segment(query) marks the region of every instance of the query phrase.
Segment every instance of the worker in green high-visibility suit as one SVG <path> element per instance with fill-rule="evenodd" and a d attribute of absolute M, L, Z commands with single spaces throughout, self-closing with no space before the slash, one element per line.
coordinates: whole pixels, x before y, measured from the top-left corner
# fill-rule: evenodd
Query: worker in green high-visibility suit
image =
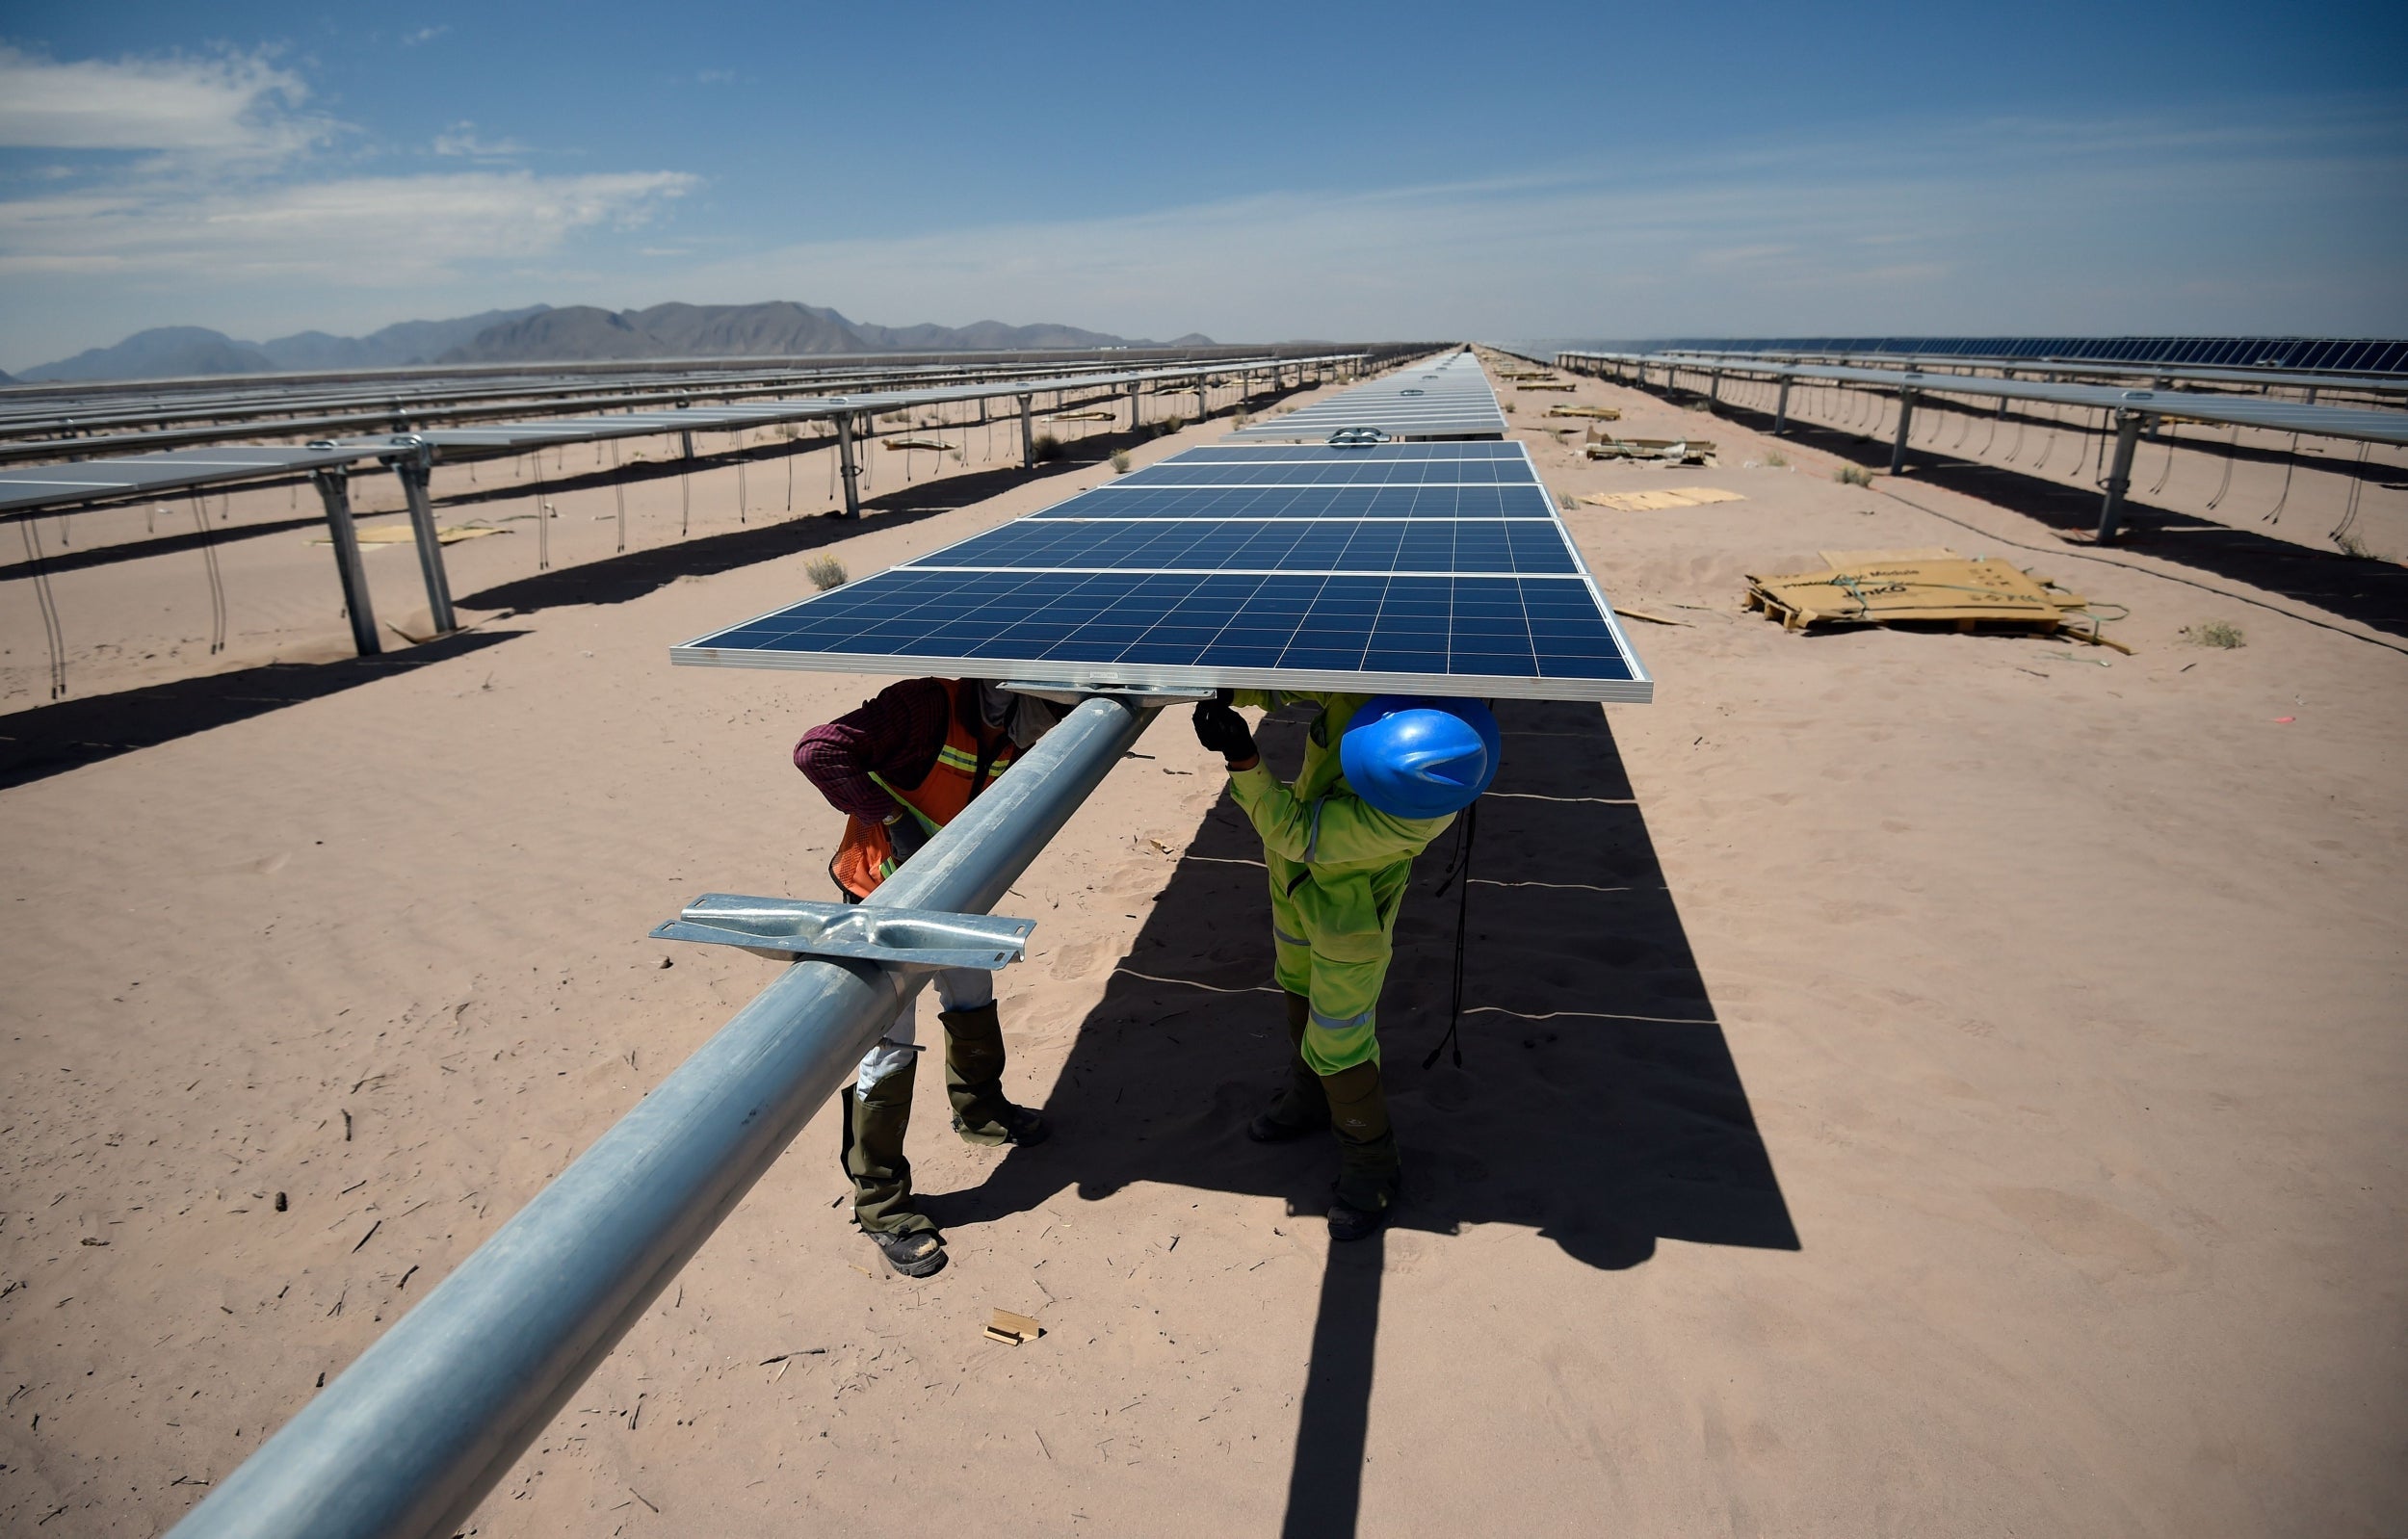
<path fill-rule="evenodd" d="M 1228 764 L 1232 795 L 1263 840 L 1269 880 L 1276 980 L 1285 993 L 1291 1052 L 1286 1086 L 1247 1131 L 1258 1141 L 1287 1141 L 1329 1126 L 1340 1144 L 1340 1176 L 1328 1219 L 1333 1239 L 1358 1239 L 1378 1229 L 1397 1194 L 1400 1168 L 1381 1079 L 1375 1010 L 1392 953 L 1392 935 L 1414 858 L 1485 789 L 1497 768 L 1498 741 L 1493 717 L 1476 702 L 1350 694 L 1225 691 L 1194 711 L 1197 739 Z M 1300 772 L 1285 785 L 1263 767 L 1239 705 L 1272 710 L 1293 700 L 1318 703 Z"/>

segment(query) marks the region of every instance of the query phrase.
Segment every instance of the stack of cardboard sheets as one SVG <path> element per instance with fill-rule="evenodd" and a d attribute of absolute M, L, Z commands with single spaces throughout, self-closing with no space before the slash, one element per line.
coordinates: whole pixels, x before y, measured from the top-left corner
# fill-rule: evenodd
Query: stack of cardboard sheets
<path fill-rule="evenodd" d="M 1768 576 L 1750 575 L 1746 606 L 1780 620 L 1790 631 L 1819 624 L 1936 623 L 1966 631 L 1991 626 L 2067 638 L 2131 651 L 2101 634 L 2102 621 L 2085 598 L 1998 558 L 1971 559 L 1942 547 L 1910 550 L 1820 552 L 1823 569 Z"/>

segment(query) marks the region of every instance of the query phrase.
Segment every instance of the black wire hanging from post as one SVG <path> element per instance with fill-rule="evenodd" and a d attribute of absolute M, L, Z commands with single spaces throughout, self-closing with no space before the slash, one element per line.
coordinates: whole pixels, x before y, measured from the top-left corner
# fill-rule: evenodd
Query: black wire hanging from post
<path fill-rule="evenodd" d="M 2278 500 L 2269 512 L 2262 517 L 2263 522 L 2277 523 L 2286 507 L 2297 464 L 2298 446 L 2300 434 L 2294 431 L 2287 457 L 2285 474 Z"/>
<path fill-rule="evenodd" d="M 1447 1031 L 1425 1058 L 1421 1067 L 1426 1071 L 1434 1066 L 1442 1053 L 1452 1049 L 1452 1063 L 1459 1068 L 1463 1061 L 1459 1039 L 1459 1021 L 1462 1010 L 1468 929 L 1469 865 L 1476 837 L 1478 806 L 1477 799 L 1465 812 L 1459 825 L 1457 847 L 1447 874 L 1442 877 L 1433 896 L 1442 897 L 1448 886 L 1459 879 L 1457 931 L 1453 957 L 1450 1020 Z"/>
<path fill-rule="evenodd" d="M 2356 464 L 2351 473 L 2351 483 L 2342 519 L 2327 536 L 2351 555 L 2363 554 L 2363 546 L 2355 546 L 2351 534 L 2358 517 L 2365 481 L 2364 471 L 2372 444 L 2370 440 L 2362 442 Z"/>
<path fill-rule="evenodd" d="M 37 527 L 30 516 L 19 524 L 32 572 L 32 579 L 48 651 L 49 665 L 49 698 L 54 701 L 63 697 L 65 691 L 63 633 L 44 558 L 40 551 Z"/>
<path fill-rule="evenodd" d="M 2237 453 L 2238 426 L 2235 424 L 2227 443 L 2223 474 L 2217 491 L 2207 501 L 2206 508 L 2210 510 L 2215 510 L 2224 499 L 2230 488 Z"/>
<path fill-rule="evenodd" d="M 196 489 L 193 510 L 211 596 L 212 619 L 210 655 L 221 653 L 226 644 L 226 612 L 221 568 L 219 563 L 214 534 L 208 523 L 203 496 Z"/>
<path fill-rule="evenodd" d="M 2161 426 L 2167 448 L 2166 459 L 2158 479 L 2149 489 L 2148 495 L 2153 497 L 2160 493 L 2166 483 L 2175 460 L 2178 430 L 2171 424 Z"/>

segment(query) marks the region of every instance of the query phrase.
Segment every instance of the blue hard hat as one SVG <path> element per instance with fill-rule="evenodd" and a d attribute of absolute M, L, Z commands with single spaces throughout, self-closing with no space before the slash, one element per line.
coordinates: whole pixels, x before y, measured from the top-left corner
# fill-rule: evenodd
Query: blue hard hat
<path fill-rule="evenodd" d="M 1486 706 L 1475 700 L 1391 695 L 1371 699 L 1354 714 L 1340 742 L 1341 764 L 1348 782 L 1363 800 L 1380 811 L 1399 818 L 1428 819 L 1449 816 L 1468 806 L 1489 787 L 1501 763 L 1502 742 L 1495 718 Z"/>

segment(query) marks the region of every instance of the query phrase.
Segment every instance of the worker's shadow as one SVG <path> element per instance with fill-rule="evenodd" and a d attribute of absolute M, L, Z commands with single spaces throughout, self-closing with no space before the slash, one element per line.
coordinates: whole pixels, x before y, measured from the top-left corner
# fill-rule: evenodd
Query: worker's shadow
<path fill-rule="evenodd" d="M 1407 1170 L 1395 1226 L 1447 1235 L 1487 1221 L 1529 1225 L 1592 1266 L 1621 1268 L 1648 1261 L 1661 1239 L 1790 1250 L 1800 1244 L 1603 713 L 1596 705 L 1501 702 L 1505 763 L 1481 810 L 1471 868 L 1460 1066 L 1421 1064 L 1447 1028 L 1460 887 L 1436 892 L 1455 845 L 1450 833 L 1422 857 L 1397 932 L 1397 955 L 1379 1009 L 1386 1078 Z M 1279 996 L 1264 991 L 1271 962 L 1260 842 L 1226 796 L 1207 815 L 1134 946 L 1085 1022 L 1045 1109 L 1062 1135 L 1045 1148 L 1010 1154 L 976 1190 L 922 1198 L 941 1226 L 963 1226 L 1039 1204 L 1068 1186 L 1094 1199 L 1139 1180 L 1279 1196 L 1316 1215 L 1328 1205 L 1334 1149 L 1257 1146 L 1243 1132 L 1278 1082 L 1287 1049 Z M 1303 1407 L 1286 1527 L 1298 1535 L 1352 1532 L 1376 1328 L 1381 1259 L 1376 1242 L 1331 1249 Z M 1272 719 L 1261 735 L 1272 768 L 1290 774 L 1302 752 L 1300 721 Z"/>

